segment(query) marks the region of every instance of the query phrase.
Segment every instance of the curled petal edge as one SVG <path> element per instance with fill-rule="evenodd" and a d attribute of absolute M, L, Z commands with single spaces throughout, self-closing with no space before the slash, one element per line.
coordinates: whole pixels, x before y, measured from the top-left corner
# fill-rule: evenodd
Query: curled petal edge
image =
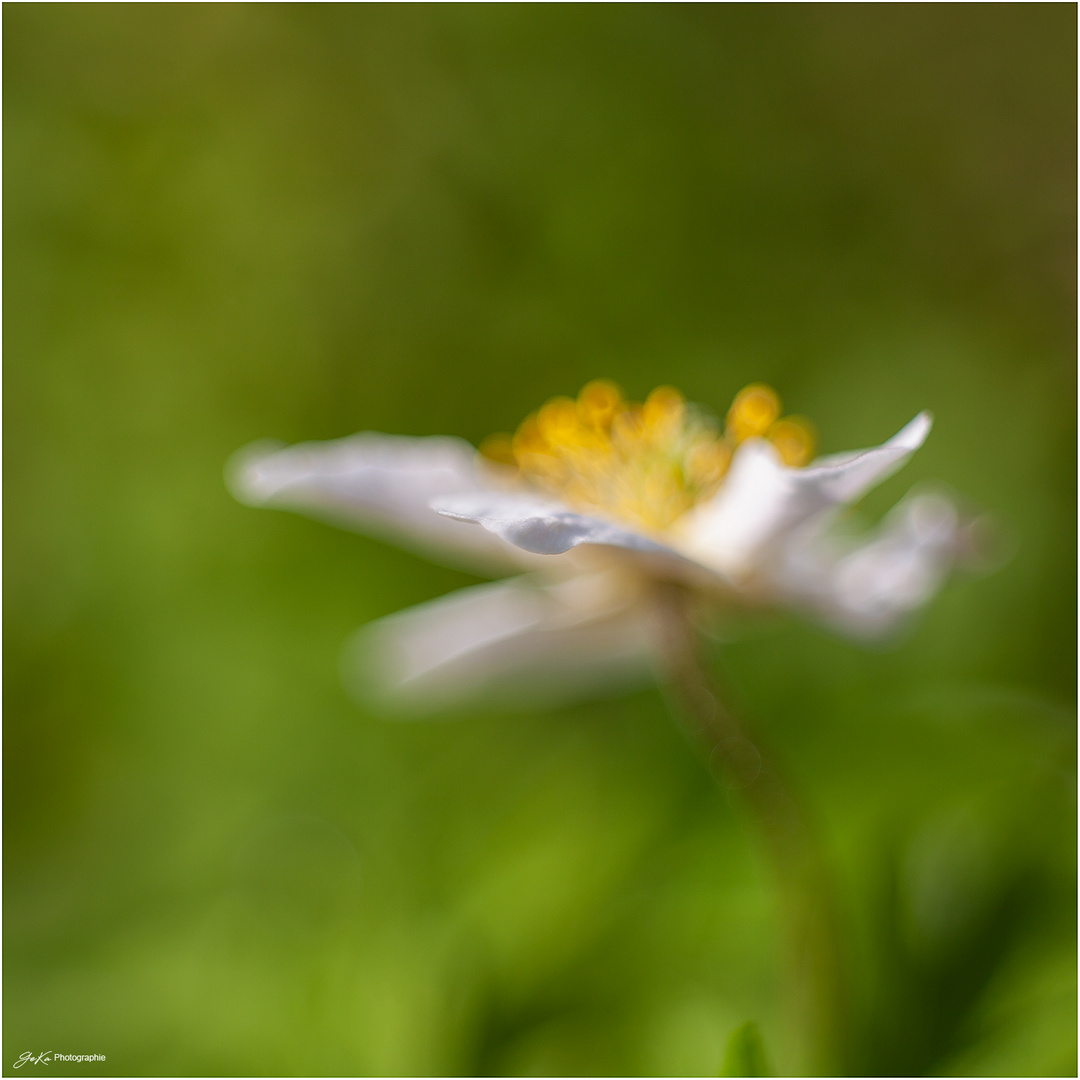
<path fill-rule="evenodd" d="M 681 523 L 686 549 L 696 560 L 737 581 L 754 571 L 760 560 L 774 554 L 772 548 L 786 536 L 793 536 L 808 527 L 812 532 L 824 526 L 835 508 L 851 502 L 898 470 L 925 440 L 933 423 L 929 412 L 922 412 L 882 446 L 821 458 L 802 469 L 785 466 L 774 446 L 762 439 L 747 440 L 737 451 L 725 483 L 714 499 L 693 509 Z"/>
<path fill-rule="evenodd" d="M 561 504 L 520 495 L 494 493 L 433 498 L 429 506 L 445 517 L 477 524 L 528 552 L 541 555 L 560 555 L 582 544 L 603 545 L 681 558 L 672 548 L 632 531 L 603 520 L 574 512 Z"/>

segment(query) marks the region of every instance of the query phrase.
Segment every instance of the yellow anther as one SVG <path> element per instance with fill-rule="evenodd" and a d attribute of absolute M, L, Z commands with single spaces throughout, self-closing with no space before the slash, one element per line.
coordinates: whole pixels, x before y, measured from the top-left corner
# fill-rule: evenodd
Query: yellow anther
<path fill-rule="evenodd" d="M 516 458 L 514 450 L 514 440 L 508 433 L 496 433 L 484 439 L 479 448 L 480 453 L 489 460 L 504 465 L 516 465 Z"/>
<path fill-rule="evenodd" d="M 644 430 L 643 412 L 642 406 L 636 403 L 630 403 L 614 417 L 612 428 L 612 439 L 624 446 L 631 445 L 641 438 Z"/>
<path fill-rule="evenodd" d="M 554 398 L 522 422 L 514 436 L 496 435 L 482 444 L 482 454 L 494 461 L 517 464 L 522 480 L 552 494 L 582 511 L 621 520 L 651 532 L 664 532 L 696 504 L 712 496 L 721 485 L 738 442 L 761 434 L 771 438 L 787 465 L 803 465 L 811 456 L 815 438 L 809 422 L 797 416 L 779 420 L 779 399 L 770 388 L 757 384 L 745 388 L 736 398 L 728 415 L 726 435 L 719 435 L 712 420 L 687 404 L 678 390 L 664 386 L 652 391 L 643 405 L 625 401 L 617 385 L 606 380 L 594 380 L 583 388 L 576 399 Z"/>
<path fill-rule="evenodd" d="M 517 451 L 515 455 L 522 472 L 542 481 L 547 486 L 564 483 L 573 473 L 566 461 L 555 453 L 548 451 Z"/>
<path fill-rule="evenodd" d="M 661 429 L 667 430 L 681 424 L 685 407 L 685 399 L 679 391 L 669 386 L 662 386 L 653 390 L 647 398 L 643 407 L 643 421 L 647 430 Z"/>
<path fill-rule="evenodd" d="M 687 479 L 695 487 L 707 489 L 717 485 L 726 472 L 731 458 L 731 447 L 726 441 L 719 439 L 706 439 L 694 446 L 687 457 Z"/>
<path fill-rule="evenodd" d="M 512 441 L 514 453 L 520 459 L 521 455 L 526 454 L 547 453 L 549 446 L 540 429 L 537 417 L 533 414 L 526 418 L 517 429 Z"/>
<path fill-rule="evenodd" d="M 558 444 L 572 441 L 578 432 L 579 424 L 576 403 L 571 399 L 564 397 L 551 398 L 541 409 L 537 417 L 538 426 L 541 434 L 550 444 Z"/>
<path fill-rule="evenodd" d="M 764 436 L 780 415 L 780 401 L 775 391 L 763 384 L 753 384 L 743 389 L 736 397 L 727 415 L 727 434 L 737 442 L 753 437 Z"/>
<path fill-rule="evenodd" d="M 785 464 L 791 467 L 800 467 L 806 465 L 813 456 L 816 442 L 816 436 L 813 426 L 809 420 L 800 416 L 789 416 L 774 423 L 767 433 L 767 437 L 777 448 Z"/>
<path fill-rule="evenodd" d="M 608 380 L 598 379 L 589 383 L 580 391 L 577 401 L 578 414 L 582 422 L 590 427 L 598 429 L 608 429 L 617 413 L 623 405 L 621 390 L 616 384 Z"/>

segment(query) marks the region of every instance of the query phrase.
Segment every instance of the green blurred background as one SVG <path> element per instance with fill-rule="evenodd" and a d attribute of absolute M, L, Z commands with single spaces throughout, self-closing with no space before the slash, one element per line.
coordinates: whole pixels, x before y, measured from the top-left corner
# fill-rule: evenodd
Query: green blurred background
<path fill-rule="evenodd" d="M 876 443 L 926 407 L 938 418 L 928 446 L 864 504 L 870 521 L 920 479 L 939 478 L 999 519 L 1016 554 L 998 574 L 953 582 L 895 649 L 865 651 L 793 620 L 778 620 L 722 649 L 717 661 L 808 797 L 835 865 L 857 998 L 846 1067 L 863 1074 L 1075 1074 L 1075 501 L 1074 212 L 1076 8 L 1072 5 L 4 5 L 6 305 L 5 1071 L 23 1051 L 106 1054 L 105 1065 L 25 1067 L 23 1074 L 717 1074 L 732 1030 L 755 1021 L 774 1069 L 801 1070 L 782 1010 L 778 904 L 751 829 L 692 754 L 655 689 L 539 715 L 478 710 L 451 723 L 388 723 L 348 701 L 338 681 L 339 649 L 357 625 L 477 580 L 360 536 L 234 503 L 221 482 L 227 456 L 253 438 L 326 439 L 365 429 L 480 438 L 601 374 L 639 396 L 662 381 L 721 411 L 744 383 L 765 379 L 818 424 L 826 451 Z"/>

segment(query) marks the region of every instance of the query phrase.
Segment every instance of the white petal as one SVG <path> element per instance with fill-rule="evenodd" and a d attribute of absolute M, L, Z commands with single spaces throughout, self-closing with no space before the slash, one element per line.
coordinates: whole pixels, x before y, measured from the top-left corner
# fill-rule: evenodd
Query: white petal
<path fill-rule="evenodd" d="M 470 588 L 384 618 L 364 628 L 345 651 L 345 679 L 358 697 L 381 699 L 384 704 L 418 714 L 487 698 L 535 708 L 561 700 L 650 678 L 649 660 L 654 631 L 646 607 L 623 594 L 600 574 L 583 576 L 546 589 L 521 578 Z"/>
<path fill-rule="evenodd" d="M 852 501 L 901 467 L 924 441 L 931 427 L 931 417 L 924 411 L 880 447 L 820 459 L 804 469 L 785 467 L 774 445 L 762 439 L 748 440 L 739 447 L 720 491 L 713 499 L 690 512 L 679 524 L 684 538 L 681 550 L 734 579 L 742 579 L 776 556 L 776 545 L 785 541 L 792 532 L 808 525 L 822 527 L 830 510 Z"/>
<path fill-rule="evenodd" d="M 902 500 L 869 539 L 854 545 L 822 539 L 804 549 L 793 548 L 783 571 L 787 593 L 839 628 L 860 636 L 880 636 L 893 628 L 902 617 L 926 603 L 940 587 L 957 556 L 961 537 L 960 518 L 950 499 L 939 493 L 925 491 Z"/>
<path fill-rule="evenodd" d="M 676 525 L 684 538 L 682 550 L 733 579 L 741 579 L 766 553 L 767 544 L 794 518 L 792 512 L 796 507 L 796 491 L 788 475 L 795 470 L 786 469 L 771 443 L 755 439 L 743 443 L 737 451 L 728 474 L 719 492 L 714 498 L 691 511 Z"/>
<path fill-rule="evenodd" d="M 620 548 L 653 556 L 660 556 L 678 563 L 686 563 L 685 558 L 673 549 L 642 534 L 599 518 L 577 513 L 560 503 L 530 494 L 488 492 L 484 493 L 437 498 L 431 504 L 442 515 L 462 521 L 475 523 L 523 550 L 540 555 L 559 555 L 581 545 L 598 545 Z"/>
<path fill-rule="evenodd" d="M 433 496 L 482 490 L 484 481 L 476 471 L 476 451 L 465 441 L 448 437 L 413 438 L 368 432 L 333 441 L 305 443 L 285 448 L 269 443 L 256 443 L 235 454 L 226 470 L 226 482 L 235 497 L 246 504 L 295 510 L 408 546 L 446 563 L 487 574 L 523 569 L 528 560 L 494 536 L 453 523 L 428 507 Z"/>
<path fill-rule="evenodd" d="M 799 485 L 819 489 L 830 503 L 850 503 L 900 469 L 912 454 L 923 445 L 932 427 L 932 415 L 924 410 L 894 436 L 879 447 L 819 458 L 805 469 L 794 470 Z"/>

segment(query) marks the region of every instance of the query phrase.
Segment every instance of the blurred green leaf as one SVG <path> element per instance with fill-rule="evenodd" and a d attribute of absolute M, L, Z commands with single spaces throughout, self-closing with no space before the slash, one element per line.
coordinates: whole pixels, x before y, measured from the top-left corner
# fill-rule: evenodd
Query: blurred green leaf
<path fill-rule="evenodd" d="M 706 1075 L 724 1058 L 724 1034 L 750 1015 L 762 1025 L 777 1072 L 803 1069 L 782 1009 L 776 896 L 750 831 L 687 748 L 655 691 L 522 717 L 491 710 L 444 724 L 388 724 L 355 708 L 339 684 L 339 650 L 363 623 L 477 581 L 359 535 L 234 503 L 221 482 L 227 457 L 253 438 L 320 439 L 364 429 L 482 438 L 603 374 L 639 397 L 662 382 L 721 412 L 741 385 L 764 379 L 821 431 L 823 453 L 878 443 L 924 407 L 937 415 L 927 447 L 857 511 L 872 522 L 914 483 L 936 477 L 1003 521 L 1017 540 L 1012 562 L 983 580 L 956 579 L 897 643 L 867 651 L 788 619 L 732 628 L 721 650 L 727 682 L 804 791 L 834 864 L 852 962 L 856 1064 L 874 1071 L 1036 1075 L 1075 1059 L 1075 489 L 1075 8 L 1069 5 L 7 5 L 3 6 L 5 237 L 4 883 L 7 1064 L 29 1049 L 105 1053 L 112 1075 Z"/>
<path fill-rule="evenodd" d="M 767 1077 L 772 1075 L 768 1065 L 763 1041 L 757 1025 L 749 1020 L 736 1028 L 730 1037 L 720 1075 L 724 1077 Z"/>

